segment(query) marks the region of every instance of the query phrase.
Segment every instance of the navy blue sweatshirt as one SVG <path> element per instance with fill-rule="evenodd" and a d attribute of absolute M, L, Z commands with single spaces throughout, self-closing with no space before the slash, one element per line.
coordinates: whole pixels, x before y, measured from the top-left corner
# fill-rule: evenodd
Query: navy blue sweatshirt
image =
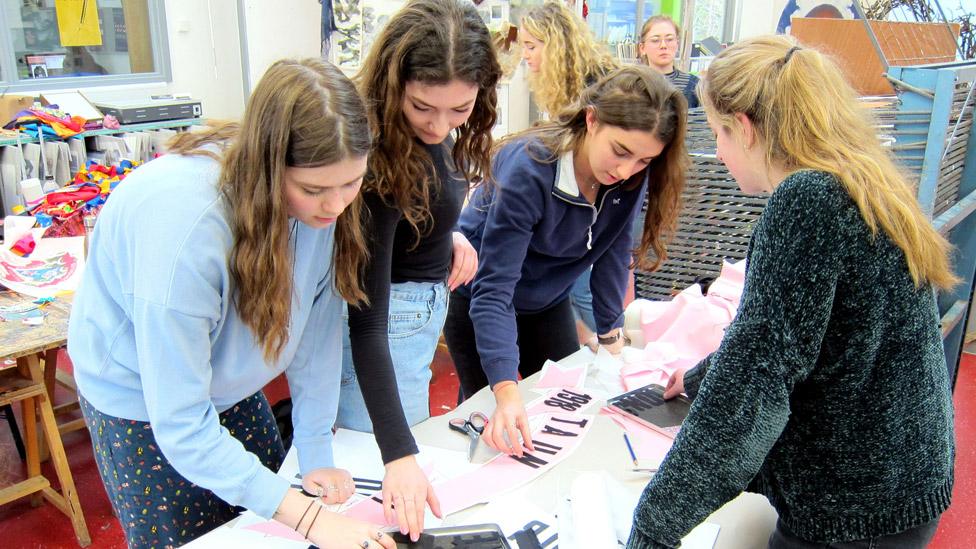
<path fill-rule="evenodd" d="M 496 154 L 493 165 L 495 188 L 479 187 L 461 214 L 458 227 L 479 253 L 479 269 L 471 286 L 458 289 L 471 297 L 470 315 L 474 325 L 478 352 L 490 385 L 506 380 L 516 380 L 519 357 L 515 314 L 543 311 L 563 300 L 578 277 L 592 265 L 591 285 L 594 313 L 599 333 L 605 333 L 623 324 L 623 302 L 629 277 L 632 248 L 631 225 L 642 204 L 646 184 L 626 191 L 623 182 L 600 188 L 595 204 L 591 205 L 580 193 L 575 177 L 572 151 L 550 162 L 551 153 L 537 141 L 516 140 L 506 145 Z"/>

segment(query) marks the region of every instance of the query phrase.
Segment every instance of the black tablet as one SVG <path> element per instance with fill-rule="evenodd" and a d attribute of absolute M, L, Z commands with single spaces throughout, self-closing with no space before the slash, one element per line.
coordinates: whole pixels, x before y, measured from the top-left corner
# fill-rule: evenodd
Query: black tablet
<path fill-rule="evenodd" d="M 494 524 L 479 524 L 425 529 L 417 542 L 411 542 L 409 536 L 394 531 L 393 536 L 398 548 L 405 549 L 455 549 L 459 548 L 478 549 L 512 549 L 498 525 Z"/>

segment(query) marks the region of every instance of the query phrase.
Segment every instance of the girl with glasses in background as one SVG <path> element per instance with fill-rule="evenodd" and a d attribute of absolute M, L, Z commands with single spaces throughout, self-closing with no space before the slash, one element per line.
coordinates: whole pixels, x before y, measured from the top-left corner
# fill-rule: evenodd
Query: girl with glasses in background
<path fill-rule="evenodd" d="M 697 76 L 678 70 L 674 64 L 680 41 L 680 30 L 676 22 L 670 17 L 666 15 L 656 15 L 649 18 L 642 27 L 640 35 L 641 40 L 638 46 L 639 59 L 662 74 L 685 95 L 689 108 L 698 108 L 700 105 L 696 91 L 696 87 L 699 81 Z"/>

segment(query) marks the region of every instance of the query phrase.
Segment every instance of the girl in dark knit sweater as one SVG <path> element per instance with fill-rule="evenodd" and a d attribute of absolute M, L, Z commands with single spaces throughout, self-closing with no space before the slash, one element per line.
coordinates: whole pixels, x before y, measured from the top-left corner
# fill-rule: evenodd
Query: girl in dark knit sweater
<path fill-rule="evenodd" d="M 953 477 L 954 442 L 950 391 L 933 288 L 950 288 L 956 281 L 947 258 L 949 246 L 925 218 L 908 183 L 878 141 L 870 123 L 836 66 L 817 51 L 797 46 L 792 39 L 780 36 L 749 39 L 724 51 L 713 62 L 698 91 L 717 139 L 717 153 L 745 193 L 772 192 L 750 242 L 745 287 L 740 307 L 718 350 L 691 370 L 672 376 L 666 398 L 683 391 L 695 399 L 691 410 L 659 472 L 646 487 L 636 512 L 628 547 L 673 547 L 696 524 L 745 489 L 764 494 L 780 514 L 769 547 L 889 547 L 923 547 L 934 533 L 939 516 L 949 506 Z"/>

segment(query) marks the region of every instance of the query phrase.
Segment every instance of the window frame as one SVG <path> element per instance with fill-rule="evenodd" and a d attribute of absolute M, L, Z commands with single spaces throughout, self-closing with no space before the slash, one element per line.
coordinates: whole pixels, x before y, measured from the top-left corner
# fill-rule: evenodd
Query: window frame
<path fill-rule="evenodd" d="M 13 39 L 6 12 L 0 7 L 0 94 L 88 88 L 138 84 L 166 83 L 172 81 L 172 74 L 164 0 L 147 0 L 153 57 L 153 63 L 157 70 L 145 73 L 110 75 L 96 75 L 37 79 L 11 80 L 2 77 L 18 74 Z"/>

